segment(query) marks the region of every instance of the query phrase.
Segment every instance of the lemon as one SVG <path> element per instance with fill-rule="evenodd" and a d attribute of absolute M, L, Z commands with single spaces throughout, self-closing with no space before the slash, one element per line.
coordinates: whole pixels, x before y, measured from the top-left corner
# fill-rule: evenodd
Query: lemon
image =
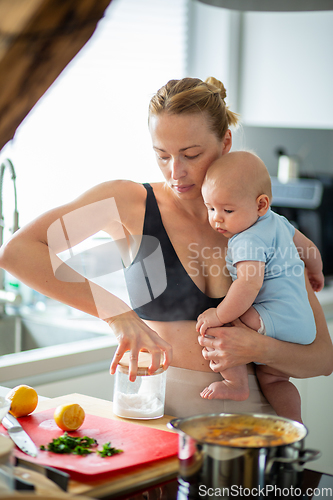
<path fill-rule="evenodd" d="M 74 431 L 78 429 L 83 424 L 85 417 L 85 413 L 82 407 L 78 404 L 71 404 L 61 405 L 56 408 L 53 416 L 55 421 L 59 428 L 65 431 Z"/>
<path fill-rule="evenodd" d="M 36 408 L 38 403 L 38 395 L 35 389 L 27 385 L 20 385 L 15 387 L 7 394 L 6 398 L 10 400 L 11 402 L 10 412 L 13 416 L 18 417 L 26 416 L 33 412 Z"/>

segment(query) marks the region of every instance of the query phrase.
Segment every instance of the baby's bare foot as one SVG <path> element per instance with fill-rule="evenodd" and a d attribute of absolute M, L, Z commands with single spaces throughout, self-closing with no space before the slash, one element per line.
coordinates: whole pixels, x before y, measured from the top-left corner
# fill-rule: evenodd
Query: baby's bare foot
<path fill-rule="evenodd" d="M 212 399 L 211 395 L 213 394 L 213 390 L 212 390 L 209 385 L 209 387 L 206 387 L 200 394 L 202 398 L 207 399 Z"/>
<path fill-rule="evenodd" d="M 229 399 L 237 401 L 241 401 L 246 400 L 249 396 L 249 390 L 247 387 L 231 385 L 229 381 L 224 380 L 220 382 L 214 382 L 204 389 L 200 394 L 202 398 L 207 399 Z"/>

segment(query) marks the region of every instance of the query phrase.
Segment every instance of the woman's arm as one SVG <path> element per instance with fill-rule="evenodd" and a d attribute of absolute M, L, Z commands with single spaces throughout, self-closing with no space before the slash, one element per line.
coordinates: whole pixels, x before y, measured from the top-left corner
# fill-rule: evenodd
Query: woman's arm
<path fill-rule="evenodd" d="M 314 243 L 298 230 L 296 228 L 293 240 L 296 247 L 299 253 L 300 257 L 304 262 L 307 270 L 307 274 L 311 285 L 314 291 L 318 292 L 323 288 L 324 284 L 323 265 L 321 256 L 319 250 Z"/>
<path fill-rule="evenodd" d="M 99 316 L 96 302 L 91 285 L 88 280 L 63 263 L 57 256 L 60 252 L 73 248 L 77 244 L 101 230 L 105 230 L 110 233 L 110 227 L 113 223 L 115 238 L 124 238 L 124 231 L 120 223 L 112 213 L 115 203 L 113 198 L 108 198 L 105 190 L 101 187 L 96 187 L 89 191 L 73 202 L 45 213 L 15 233 L 11 239 L 0 248 L 0 266 L 34 289 L 48 296 L 84 311 L 95 316 Z M 95 285 L 97 300 L 100 294 L 101 308 L 106 308 L 102 314 L 106 317 L 130 310 L 120 301 L 116 300 L 109 304 L 101 288 Z"/>
<path fill-rule="evenodd" d="M 317 330 L 316 338 L 312 344 L 308 345 L 295 344 L 281 341 L 261 335 L 245 326 L 238 320 L 234 322 L 232 327 L 221 327 L 208 330 L 209 335 L 216 337 L 212 339 L 199 336 L 199 343 L 203 348 L 203 357 L 211 362 L 211 369 L 215 372 L 220 372 L 231 367 L 252 362 L 262 363 L 281 371 L 287 375 L 296 378 L 305 378 L 331 374 L 333 370 L 333 350 L 332 341 L 327 326 L 323 311 L 307 279 L 306 281 L 309 300 L 314 314 Z M 214 348 L 213 352 L 208 352 L 205 347 Z"/>
<path fill-rule="evenodd" d="M 0 266 L 34 289 L 54 299 L 107 321 L 120 343 L 116 355 L 118 362 L 127 348 L 132 350 L 131 377 L 135 378 L 139 349 L 148 349 L 153 355 L 151 373 L 159 367 L 161 351 L 164 353 L 164 366 L 168 366 L 171 361 L 171 346 L 164 341 L 139 318 L 127 304 L 103 288 L 88 280 L 65 264 L 57 257 L 58 253 L 70 248 L 99 231 L 104 230 L 118 242 L 126 242 L 127 234 L 140 234 L 139 228 L 130 226 L 132 220 L 137 220 L 138 209 L 142 197 L 139 189 L 132 184 L 115 182 L 102 184 L 92 189 L 73 202 L 48 212 L 15 233 L 11 240 L 0 248 Z M 122 257 L 125 262 L 129 252 L 128 245 L 119 245 L 123 251 Z M 111 369 L 116 365 L 113 361 Z M 131 212 L 132 207 L 136 216 Z"/>

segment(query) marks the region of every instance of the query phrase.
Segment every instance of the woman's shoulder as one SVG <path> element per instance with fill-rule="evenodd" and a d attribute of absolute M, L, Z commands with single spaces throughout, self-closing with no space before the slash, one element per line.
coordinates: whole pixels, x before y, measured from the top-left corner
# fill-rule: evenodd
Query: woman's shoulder
<path fill-rule="evenodd" d="M 127 180 L 110 180 L 112 181 L 107 181 L 94 186 L 79 196 L 73 203 L 79 203 L 84 202 L 85 204 L 97 202 L 101 200 L 109 199 L 113 198 L 119 206 L 124 205 L 129 206 L 144 201 L 146 196 L 146 191 L 143 184 Z"/>
<path fill-rule="evenodd" d="M 97 196 L 112 196 L 120 194 L 123 195 L 129 194 L 130 195 L 142 192 L 144 192 L 144 186 L 140 183 L 128 180 L 117 179 L 103 182 L 91 188 L 87 193 Z"/>
<path fill-rule="evenodd" d="M 109 216 L 111 217 L 113 211 L 107 209 L 108 204 L 115 206 L 121 221 L 128 229 L 132 233 L 133 231 L 139 234 L 139 229 L 143 223 L 146 204 L 147 191 L 144 185 L 140 183 L 128 180 L 113 180 L 104 182 L 95 186 L 81 196 L 81 200 L 77 200 L 79 204 L 87 205 L 93 203 L 103 202 L 101 205 L 105 206 Z M 153 189 L 155 189 L 155 184 L 152 184 Z"/>
<path fill-rule="evenodd" d="M 141 198 L 146 196 L 147 191 L 143 183 L 127 180 L 118 179 L 104 182 L 95 186 L 88 191 L 93 195 L 109 197 L 107 196 L 122 196 L 126 198 L 132 199 L 132 196 Z M 154 183 L 146 183 L 149 185 L 155 190 L 159 192 L 163 186 L 163 182 L 156 182 Z"/>
<path fill-rule="evenodd" d="M 82 194 L 77 198 L 62 208 L 63 213 L 93 204 L 97 204 L 101 207 L 105 207 L 107 213 L 111 216 L 111 211 L 106 208 L 109 205 L 115 206 L 120 216 L 121 220 L 127 224 L 135 215 L 137 217 L 144 216 L 146 203 L 147 191 L 143 184 L 128 180 L 112 180 L 98 184 Z"/>

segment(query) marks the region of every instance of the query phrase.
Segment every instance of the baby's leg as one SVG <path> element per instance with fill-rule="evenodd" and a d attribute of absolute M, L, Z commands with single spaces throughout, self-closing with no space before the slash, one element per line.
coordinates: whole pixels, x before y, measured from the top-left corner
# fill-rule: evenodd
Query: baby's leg
<path fill-rule="evenodd" d="M 257 365 L 256 370 L 257 377 L 262 391 L 264 395 L 275 411 L 279 415 L 302 423 L 301 414 L 301 399 L 297 388 L 291 383 L 286 375 L 265 365 Z"/>
<path fill-rule="evenodd" d="M 262 325 L 260 320 L 260 316 L 259 314 L 254 307 L 251 306 L 240 318 L 241 321 L 247 326 L 252 329 L 257 331 L 260 329 Z"/>
<path fill-rule="evenodd" d="M 214 382 L 204 389 L 200 394 L 204 399 L 229 399 L 237 401 L 241 401 L 247 399 L 249 396 L 249 389 L 247 367 L 244 365 L 228 369 L 221 373 L 223 380 L 220 382 Z"/>

